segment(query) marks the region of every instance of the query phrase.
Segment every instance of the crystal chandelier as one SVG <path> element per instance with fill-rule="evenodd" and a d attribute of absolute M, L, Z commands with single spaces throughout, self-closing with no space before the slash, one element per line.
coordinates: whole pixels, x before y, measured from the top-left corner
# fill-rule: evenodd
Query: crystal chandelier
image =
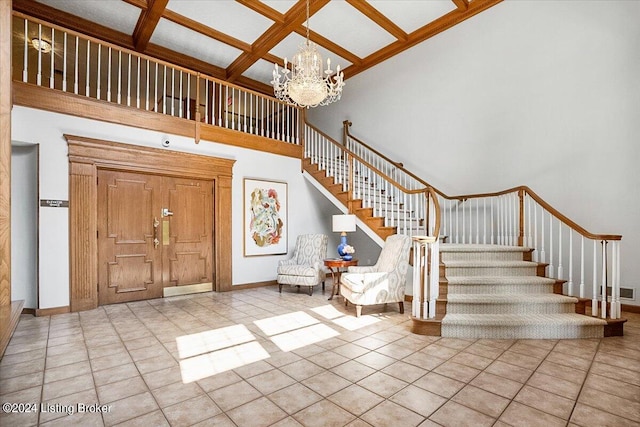
<path fill-rule="evenodd" d="M 287 66 L 288 62 L 286 58 L 280 74 L 277 63 L 274 68 L 272 84 L 276 98 L 290 104 L 302 107 L 315 107 L 319 105 L 327 105 L 340 99 L 344 82 L 344 73 L 340 71 L 340 66 L 338 65 L 334 76 L 330 66 L 330 59 L 327 59 L 327 69 L 323 71 L 326 76 L 322 74 L 323 60 L 314 43 L 309 40 L 309 0 L 306 1 L 306 41 L 300 47 L 298 52 L 293 58 L 291 71 Z"/>

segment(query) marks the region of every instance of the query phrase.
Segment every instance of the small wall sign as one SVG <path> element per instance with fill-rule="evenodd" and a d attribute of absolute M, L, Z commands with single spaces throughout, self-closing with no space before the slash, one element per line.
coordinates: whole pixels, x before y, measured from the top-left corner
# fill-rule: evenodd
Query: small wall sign
<path fill-rule="evenodd" d="M 69 207 L 69 201 L 67 200 L 57 200 L 45 199 L 41 199 L 40 202 L 40 206 L 43 207 L 53 207 L 57 208 L 62 207 Z"/>

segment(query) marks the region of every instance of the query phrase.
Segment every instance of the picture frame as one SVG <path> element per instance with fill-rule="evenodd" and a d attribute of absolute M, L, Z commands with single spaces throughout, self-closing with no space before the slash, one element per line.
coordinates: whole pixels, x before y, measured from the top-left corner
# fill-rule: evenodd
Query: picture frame
<path fill-rule="evenodd" d="M 286 255 L 288 246 L 287 242 L 288 236 L 288 183 L 270 180 L 250 178 L 243 178 L 243 209 L 244 213 L 243 224 L 243 248 L 245 257 L 275 255 Z"/>

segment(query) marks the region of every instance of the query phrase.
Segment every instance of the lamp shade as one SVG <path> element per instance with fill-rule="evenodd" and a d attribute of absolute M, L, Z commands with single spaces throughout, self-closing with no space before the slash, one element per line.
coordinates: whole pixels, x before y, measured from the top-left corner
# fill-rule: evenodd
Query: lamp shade
<path fill-rule="evenodd" d="M 333 215 L 332 220 L 332 228 L 333 232 L 352 232 L 356 231 L 356 215 Z"/>

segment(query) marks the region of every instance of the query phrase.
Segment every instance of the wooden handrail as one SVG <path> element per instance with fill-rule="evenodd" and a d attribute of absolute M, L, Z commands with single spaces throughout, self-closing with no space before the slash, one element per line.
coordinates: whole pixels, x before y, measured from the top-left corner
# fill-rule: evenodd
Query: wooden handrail
<path fill-rule="evenodd" d="M 383 177 L 393 185 L 397 188 L 406 193 L 411 194 L 428 193 L 430 188 L 428 185 L 421 189 L 413 190 L 408 189 L 371 164 L 359 156 L 336 141 L 325 133 L 321 131 L 317 128 L 309 123 L 304 123 L 309 127 L 324 137 L 330 142 L 336 146 L 341 150 L 349 154 L 352 158 L 356 159 L 364 165 L 369 168 L 377 174 Z"/>
<path fill-rule="evenodd" d="M 603 234 L 591 233 L 554 208 L 528 187 L 523 185 L 496 192 L 450 196 L 439 190 L 409 171 L 404 168 L 401 163 L 395 162 L 390 159 L 351 135 L 348 128 L 353 124 L 346 119 L 343 123 L 344 127 L 344 135 L 355 140 L 381 157 L 391 163 L 399 167 L 402 171 L 427 187 L 432 189 L 439 195 L 446 199 L 464 201 L 468 199 L 478 198 L 495 197 L 515 192 L 522 191 L 529 194 L 536 202 L 566 225 L 581 235 L 587 238 L 597 240 L 621 240 L 623 236 L 614 234 Z"/>

